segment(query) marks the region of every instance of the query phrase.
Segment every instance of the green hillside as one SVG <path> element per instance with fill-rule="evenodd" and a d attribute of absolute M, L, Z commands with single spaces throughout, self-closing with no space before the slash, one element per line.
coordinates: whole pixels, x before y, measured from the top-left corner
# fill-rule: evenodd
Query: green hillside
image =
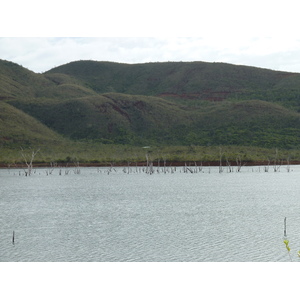
<path fill-rule="evenodd" d="M 50 141 L 51 142 L 59 140 L 61 137 L 56 133 L 51 130 L 46 126 L 27 114 L 4 102 L 0 102 L 0 136 L 1 144 L 6 144 L 12 146 L 18 145 L 20 146 L 24 146 L 24 142 L 34 145 L 39 143 L 42 141 L 46 142 Z"/>
<path fill-rule="evenodd" d="M 300 140 L 300 74 L 219 63 L 191 62 L 177 62 L 134 64 L 123 64 L 107 62 L 81 61 L 70 63 L 53 69 L 43 74 L 37 74 L 11 62 L 0 60 L 0 149 L 16 150 L 24 146 L 51 149 L 61 153 L 63 159 L 68 156 L 68 152 L 73 153 L 93 151 L 90 158 L 97 156 L 98 149 L 110 149 L 113 144 L 134 147 L 149 145 L 153 147 L 227 147 L 257 147 L 274 150 L 275 148 L 282 149 L 297 150 Z"/>
<path fill-rule="evenodd" d="M 45 73 L 48 75 L 54 73 L 61 73 L 66 74 L 82 81 L 84 85 L 100 93 L 114 92 L 137 95 L 146 95 L 157 96 L 169 99 L 176 100 L 180 103 L 187 105 L 194 105 L 201 100 L 213 101 L 258 99 L 264 101 L 277 102 L 284 106 L 298 110 L 300 109 L 300 74 L 294 73 L 282 72 L 259 68 L 233 65 L 222 63 L 190 62 L 177 62 L 134 64 L 124 64 L 108 62 L 78 61 L 57 67 Z"/>
<path fill-rule="evenodd" d="M 13 98 L 17 97 L 28 98 L 37 96 L 39 91 L 53 84 L 43 76 L 35 73 L 14 63 L 4 60 L 0 60 L 0 99 Z"/>
<path fill-rule="evenodd" d="M 0 101 L 0 163 L 8 162 L 12 163 L 21 158 L 21 149 L 40 149 L 45 153 L 54 152 L 67 146 L 68 148 L 69 142 L 63 139 L 62 137 L 34 118 L 7 103 Z"/>

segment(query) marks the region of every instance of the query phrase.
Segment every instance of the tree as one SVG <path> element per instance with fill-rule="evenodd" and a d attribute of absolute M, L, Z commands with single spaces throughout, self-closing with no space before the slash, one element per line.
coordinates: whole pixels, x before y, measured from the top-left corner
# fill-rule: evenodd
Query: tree
<path fill-rule="evenodd" d="M 32 174 L 33 166 L 33 161 L 36 155 L 39 151 L 41 149 L 35 150 L 37 151 L 32 150 L 31 155 L 27 153 L 26 154 L 24 150 L 21 146 L 21 152 L 22 158 L 23 158 L 26 165 L 27 165 L 27 169 L 25 171 L 24 169 L 25 175 L 26 176 L 30 176 Z"/>

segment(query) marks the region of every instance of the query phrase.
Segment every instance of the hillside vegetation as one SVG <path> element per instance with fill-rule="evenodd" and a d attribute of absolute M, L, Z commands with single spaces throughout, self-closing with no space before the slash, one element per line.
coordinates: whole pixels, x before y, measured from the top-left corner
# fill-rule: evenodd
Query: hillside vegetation
<path fill-rule="evenodd" d="M 42 74 L 37 74 L 11 62 L 0 60 L 0 148 L 3 153 L 16 152 L 22 147 L 44 148 L 44 153 L 59 153 L 63 159 L 75 153 L 92 152 L 87 160 L 100 159 L 100 151 L 130 147 L 137 153 L 144 146 L 160 149 L 173 146 L 172 153 L 181 147 L 188 149 L 192 147 L 235 147 L 252 149 L 268 149 L 274 153 L 274 149 L 297 151 L 300 140 L 300 74 L 219 63 L 191 62 L 177 62 L 134 64 L 122 64 L 109 62 L 79 61 L 60 66 Z M 188 155 L 181 150 L 177 156 L 178 161 Z M 119 153 L 123 160 L 130 159 L 130 155 L 124 156 Z"/>

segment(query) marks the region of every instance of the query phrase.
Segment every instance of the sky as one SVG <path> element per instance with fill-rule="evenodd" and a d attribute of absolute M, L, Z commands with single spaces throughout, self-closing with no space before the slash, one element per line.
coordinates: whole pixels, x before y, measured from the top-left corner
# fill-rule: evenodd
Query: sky
<path fill-rule="evenodd" d="M 273 38 L 250 38 L 242 40 L 237 44 L 233 41 L 216 42 L 214 39 L 202 37 L 96 37 L 89 38 L 85 37 L 80 38 L 68 37 L 63 38 L 47 37 L 13 38 L 9 37 L 0 38 L 0 59 L 12 61 L 38 73 L 44 72 L 52 68 L 72 61 L 83 60 L 109 61 L 127 63 L 139 63 L 173 61 L 192 61 L 223 62 L 241 65 L 246 65 L 284 71 L 300 72 L 300 40 L 286 39 L 284 45 L 281 40 Z"/>
<path fill-rule="evenodd" d="M 76 1 L 54 1 L 41 7 L 41 2 L 32 0 L 19 2 L 17 12 L 15 9 L 17 0 L 5 4 L 7 13 L 14 10 L 14 14 L 4 14 L 0 21 L 0 58 L 17 63 L 35 72 L 42 73 L 56 66 L 78 60 L 90 60 L 129 63 L 163 62 L 168 61 L 194 61 L 221 62 L 293 72 L 300 72 L 300 36 L 297 13 L 299 5 L 295 0 L 276 1 L 256 0 L 251 1 L 221 0 L 173 2 L 154 0 L 141 5 L 142 1 L 119 1 L 111 0 L 108 4 L 87 0 L 83 3 Z"/>

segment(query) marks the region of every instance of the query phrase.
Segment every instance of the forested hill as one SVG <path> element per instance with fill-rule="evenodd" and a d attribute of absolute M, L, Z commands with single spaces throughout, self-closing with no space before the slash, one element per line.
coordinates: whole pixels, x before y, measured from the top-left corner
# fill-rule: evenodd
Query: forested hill
<path fill-rule="evenodd" d="M 86 86 L 97 92 L 102 93 L 113 92 L 138 95 L 147 95 L 181 99 L 182 103 L 189 104 L 186 99 L 194 99 L 214 101 L 221 101 L 227 99 L 257 99 L 266 101 L 279 102 L 283 105 L 293 105 L 299 108 L 300 78 L 300 74 L 294 73 L 282 72 L 259 68 L 233 65 L 222 63 L 190 62 L 177 62 L 134 64 L 124 64 L 108 62 L 78 61 L 52 69 L 46 75 L 55 77 L 55 74 L 66 74 L 78 79 Z"/>
<path fill-rule="evenodd" d="M 176 62 L 133 64 L 124 64 L 108 62 L 80 61 L 65 64 L 42 74 L 37 74 L 11 62 L 0 60 L 0 145 L 11 147 L 18 145 L 44 144 L 70 140 L 93 141 L 97 143 L 141 145 L 236 145 L 284 148 L 297 148 L 300 141 L 300 74 L 274 71 L 265 69 L 219 63 L 191 62 Z"/>

